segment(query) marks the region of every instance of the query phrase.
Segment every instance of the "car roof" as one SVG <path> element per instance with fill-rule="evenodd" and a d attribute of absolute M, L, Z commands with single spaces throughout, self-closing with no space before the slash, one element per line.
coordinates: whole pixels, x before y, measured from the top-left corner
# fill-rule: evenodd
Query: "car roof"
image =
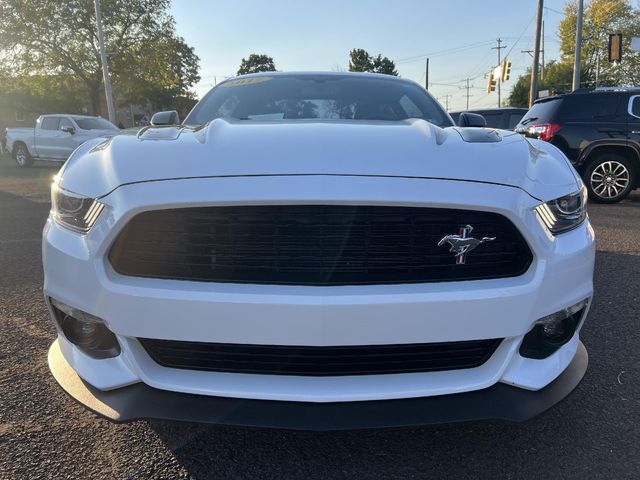
<path fill-rule="evenodd" d="M 456 114 L 467 112 L 471 113 L 484 112 L 496 112 L 501 113 L 516 112 L 520 113 L 520 112 L 524 113 L 528 111 L 528 108 L 516 107 L 502 107 L 498 108 L 474 109 L 465 110 L 450 112 L 451 115 Z"/>
<path fill-rule="evenodd" d="M 543 103 L 548 101 L 559 100 L 570 96 L 587 95 L 600 95 L 609 94 L 632 93 L 640 93 L 640 87 L 593 87 L 589 88 L 583 88 L 577 89 L 571 92 L 564 92 L 551 96 L 537 99 L 534 103 Z"/>
<path fill-rule="evenodd" d="M 580 88 L 575 90 L 570 94 L 583 94 L 587 93 L 591 94 L 606 93 L 617 93 L 632 92 L 636 92 L 640 91 L 640 86 L 614 86 L 610 87 L 598 87 Z"/>

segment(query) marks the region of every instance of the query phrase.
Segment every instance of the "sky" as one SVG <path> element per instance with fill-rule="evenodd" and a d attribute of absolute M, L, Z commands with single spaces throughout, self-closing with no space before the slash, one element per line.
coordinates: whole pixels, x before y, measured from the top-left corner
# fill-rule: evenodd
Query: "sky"
<path fill-rule="evenodd" d="M 199 98 L 217 82 L 236 73 L 242 58 L 252 53 L 262 53 L 272 56 L 278 71 L 326 71 L 347 70 L 349 51 L 354 48 L 363 48 L 373 55 L 381 54 L 394 60 L 400 75 L 425 85 L 425 58 L 430 57 L 430 92 L 451 111 L 466 109 L 466 78 L 470 77 L 469 108 L 497 107 L 497 93 L 486 94 L 486 75 L 497 63 L 496 39 L 501 38 L 506 48 L 500 51 L 512 61 L 511 79 L 502 85 L 503 99 L 507 96 L 517 77 L 531 66 L 531 56 L 522 50 L 532 50 L 537 0 L 297 0 L 173 0 L 171 10 L 176 22 L 177 33 L 183 37 L 201 59 L 200 72 L 202 80 L 194 89 Z M 563 16 L 564 0 L 546 0 L 544 12 L 545 30 L 545 61 L 559 57 L 558 25 Z"/>

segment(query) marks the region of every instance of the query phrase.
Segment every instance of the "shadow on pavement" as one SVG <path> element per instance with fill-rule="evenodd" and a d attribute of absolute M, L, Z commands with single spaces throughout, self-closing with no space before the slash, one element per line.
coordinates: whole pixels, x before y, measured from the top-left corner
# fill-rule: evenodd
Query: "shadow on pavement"
<path fill-rule="evenodd" d="M 26 288 L 39 290 L 37 300 L 40 300 L 42 283 L 41 242 L 41 233 L 46 221 L 50 208 L 48 202 L 36 201 L 0 190 L 0 254 L 0 292 L 6 295 L 12 291 L 22 291 Z"/>

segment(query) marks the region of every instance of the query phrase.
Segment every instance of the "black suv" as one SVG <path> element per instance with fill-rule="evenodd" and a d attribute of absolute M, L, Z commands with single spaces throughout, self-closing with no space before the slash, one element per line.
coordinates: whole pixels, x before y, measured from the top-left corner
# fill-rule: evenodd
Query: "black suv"
<path fill-rule="evenodd" d="M 580 89 L 570 93 L 537 100 L 515 129 L 517 132 L 552 143 L 566 155 L 583 178 L 592 200 L 603 203 L 612 203 L 620 201 L 634 189 L 640 187 L 640 87 L 628 88 L 610 88 Z"/>
<path fill-rule="evenodd" d="M 471 110 L 466 110 L 465 112 L 478 114 L 482 115 L 485 119 L 487 127 L 492 128 L 511 130 L 515 127 L 527 112 L 526 108 L 504 107 L 502 108 Z M 464 112 L 458 111 L 460 112 L 450 112 L 450 115 L 456 124 L 458 124 L 459 114 Z"/>

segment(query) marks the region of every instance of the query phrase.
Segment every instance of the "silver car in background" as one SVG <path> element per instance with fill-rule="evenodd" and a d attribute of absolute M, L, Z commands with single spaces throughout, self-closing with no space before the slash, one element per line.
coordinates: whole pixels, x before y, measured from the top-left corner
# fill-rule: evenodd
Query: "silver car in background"
<path fill-rule="evenodd" d="M 65 161 L 76 148 L 86 141 L 98 137 L 116 135 L 120 129 L 104 118 L 91 116 L 59 114 L 41 115 L 37 120 L 35 128 L 6 128 L 6 150 L 12 154 L 19 167 L 30 167 L 35 160 Z"/>

